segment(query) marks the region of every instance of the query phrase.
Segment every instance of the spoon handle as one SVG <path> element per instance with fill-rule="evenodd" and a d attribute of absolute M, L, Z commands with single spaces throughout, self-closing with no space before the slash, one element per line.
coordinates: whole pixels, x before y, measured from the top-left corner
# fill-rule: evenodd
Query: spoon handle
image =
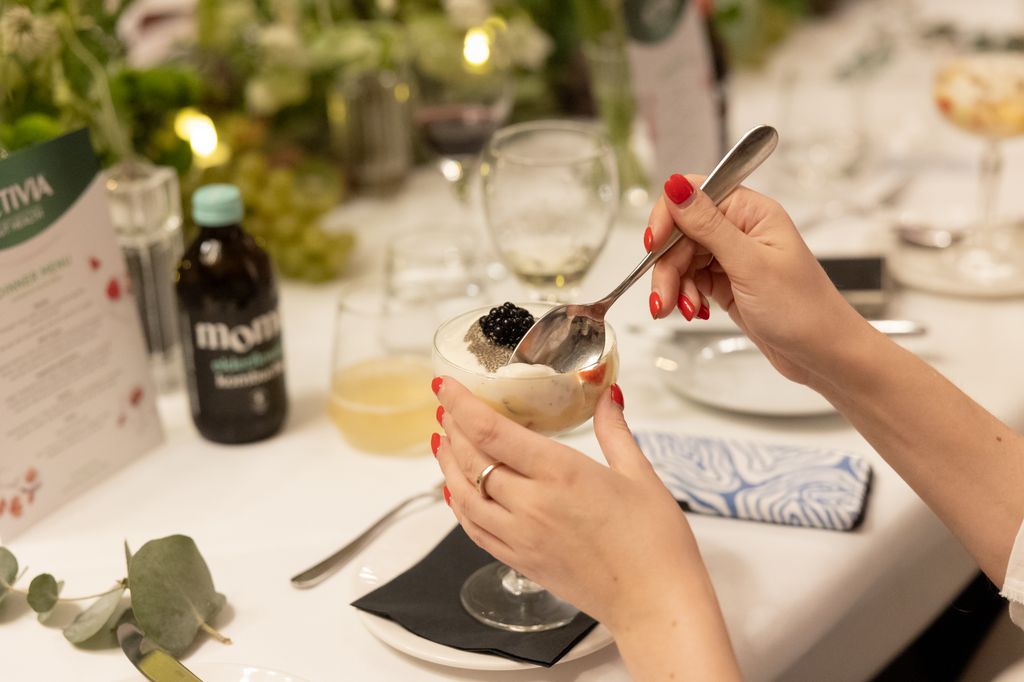
<path fill-rule="evenodd" d="M 778 133 L 773 127 L 766 125 L 759 125 L 747 132 L 722 159 L 706 178 L 701 188 L 712 200 L 715 204 L 719 204 L 749 176 L 776 148 L 778 140 Z M 648 254 L 624 280 L 607 296 L 596 304 L 607 310 L 620 296 L 652 267 L 654 263 L 673 247 L 684 235 L 681 231 L 675 230 L 662 247 Z"/>

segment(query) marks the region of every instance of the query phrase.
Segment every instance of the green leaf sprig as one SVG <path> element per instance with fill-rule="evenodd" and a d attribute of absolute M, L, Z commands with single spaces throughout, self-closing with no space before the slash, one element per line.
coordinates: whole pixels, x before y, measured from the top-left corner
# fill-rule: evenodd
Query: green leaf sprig
<path fill-rule="evenodd" d="M 55 618 L 54 612 L 59 604 L 92 600 L 90 604 L 63 627 L 63 634 L 72 644 L 91 647 L 116 646 L 114 631 L 119 623 L 131 618 L 145 634 L 148 641 L 175 656 L 181 656 L 192 644 L 200 631 L 227 645 L 232 642 L 209 624 L 226 604 L 226 597 L 215 590 L 210 570 L 193 540 L 185 535 L 173 535 L 145 543 L 134 555 L 125 543 L 127 575 L 106 592 L 80 597 L 61 597 L 63 582 L 46 572 L 32 578 L 26 591 L 15 587 L 28 569 L 21 569 L 14 554 L 7 548 L 0 546 L 0 603 L 10 594 L 22 595 L 41 623 L 48 624 Z"/>

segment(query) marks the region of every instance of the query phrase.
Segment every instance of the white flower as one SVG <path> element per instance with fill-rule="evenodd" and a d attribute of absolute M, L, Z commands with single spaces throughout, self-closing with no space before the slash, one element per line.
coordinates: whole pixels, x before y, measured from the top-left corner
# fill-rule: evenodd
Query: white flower
<path fill-rule="evenodd" d="M 349 26 L 339 26 L 324 32 L 315 40 L 310 49 L 313 60 L 322 70 L 354 65 L 370 67 L 379 66 L 380 56 L 380 44 L 366 29 L 354 24 Z"/>
<path fill-rule="evenodd" d="M 546 33 L 525 17 L 517 17 L 509 20 L 504 40 L 508 47 L 511 58 L 516 65 L 531 70 L 537 70 L 542 67 L 553 49 L 553 41 Z"/>
<path fill-rule="evenodd" d="M 0 18 L 0 48 L 3 54 L 9 56 L 17 56 L 29 63 L 51 51 L 57 44 L 57 29 L 48 17 L 34 15 L 27 7 L 17 6 L 7 10 Z"/>
<path fill-rule="evenodd" d="M 245 98 L 248 110 L 257 115 L 264 116 L 272 115 L 280 108 L 275 98 L 269 83 L 260 79 L 254 78 L 248 81 L 245 88 Z"/>
<path fill-rule="evenodd" d="M 269 64 L 300 70 L 308 68 L 310 57 L 303 42 L 294 26 L 282 23 L 275 23 L 262 29 L 258 37 L 258 42 L 265 60 Z"/>
<path fill-rule="evenodd" d="M 252 78 L 247 82 L 245 90 L 246 103 L 249 111 L 256 115 L 265 116 L 273 115 L 283 108 L 302 103 L 310 96 L 310 85 L 308 77 L 305 73 L 283 70 L 258 75 Z"/>
<path fill-rule="evenodd" d="M 450 22 L 459 29 L 467 29 L 482 24 L 491 13 L 491 6 L 489 0 L 444 0 L 444 7 Z"/>

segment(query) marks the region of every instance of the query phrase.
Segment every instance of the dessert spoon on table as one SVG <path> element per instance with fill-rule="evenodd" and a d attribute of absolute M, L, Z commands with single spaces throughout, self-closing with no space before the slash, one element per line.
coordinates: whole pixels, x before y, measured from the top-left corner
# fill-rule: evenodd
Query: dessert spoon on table
<path fill-rule="evenodd" d="M 562 374 L 592 366 L 599 361 L 605 346 L 604 316 L 613 303 L 685 235 L 675 229 L 665 244 L 659 249 L 648 254 L 610 294 L 595 303 L 557 305 L 538 319 L 516 346 L 507 364 L 518 363 L 548 365 Z M 774 151 L 779 140 L 776 129 L 766 125 L 759 125 L 747 132 L 708 175 L 700 188 L 718 205 L 733 191 Z"/>
<path fill-rule="evenodd" d="M 313 566 L 292 577 L 290 581 L 293 586 L 299 588 L 307 588 L 315 586 L 324 580 L 341 567 L 365 546 L 371 538 L 390 520 L 400 512 L 413 503 L 422 500 L 441 500 L 444 483 L 440 482 L 428 490 L 410 496 L 399 502 L 359 535 L 343 547 Z"/>

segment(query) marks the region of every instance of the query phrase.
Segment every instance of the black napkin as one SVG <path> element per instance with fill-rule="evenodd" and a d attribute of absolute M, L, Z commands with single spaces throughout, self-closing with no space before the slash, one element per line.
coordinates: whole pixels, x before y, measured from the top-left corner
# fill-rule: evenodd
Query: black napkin
<path fill-rule="evenodd" d="M 424 559 L 391 581 L 352 603 L 357 608 L 394 621 L 413 633 L 430 641 L 466 651 L 495 654 L 510 659 L 550 667 L 559 660 L 597 624 L 593 619 L 581 613 L 564 627 L 542 632 L 528 633 L 507 632 L 482 624 L 465 612 L 460 600 L 460 588 L 470 574 L 495 559 L 472 542 L 460 527 L 456 526 Z"/>

